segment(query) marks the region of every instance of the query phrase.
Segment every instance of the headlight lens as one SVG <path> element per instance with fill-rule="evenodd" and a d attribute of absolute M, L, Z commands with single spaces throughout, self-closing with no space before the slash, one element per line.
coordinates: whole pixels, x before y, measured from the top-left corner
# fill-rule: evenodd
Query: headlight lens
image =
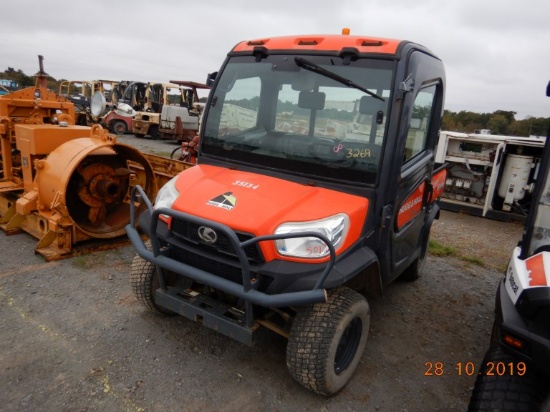
<path fill-rule="evenodd" d="M 179 196 L 179 192 L 176 188 L 176 183 L 177 175 L 164 185 L 159 191 L 156 198 L 155 203 L 155 208 L 159 208 L 163 207 L 166 208 L 171 209 L 174 202 Z"/>
<path fill-rule="evenodd" d="M 349 217 L 345 214 L 340 214 L 320 220 L 305 222 L 291 222 L 282 224 L 275 230 L 275 234 L 286 234 L 312 231 L 326 236 L 331 242 L 335 249 L 343 243 L 349 227 Z M 295 238 L 276 240 L 275 242 L 277 250 L 280 255 L 304 258 L 321 258 L 329 255 L 329 250 L 327 246 L 321 239 L 313 237 L 302 237 L 300 238 Z"/>

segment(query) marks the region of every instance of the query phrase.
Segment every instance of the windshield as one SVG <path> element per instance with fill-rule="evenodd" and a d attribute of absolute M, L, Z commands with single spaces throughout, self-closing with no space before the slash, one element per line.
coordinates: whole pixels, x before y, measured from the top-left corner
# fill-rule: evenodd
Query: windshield
<path fill-rule="evenodd" d="M 178 105 L 178 106 L 182 105 L 183 101 L 183 92 L 182 88 L 178 87 L 173 87 L 171 88 L 167 88 L 166 91 L 166 100 L 165 104 L 172 105 Z"/>
<path fill-rule="evenodd" d="M 529 216 L 527 220 L 528 224 L 531 220 L 529 218 L 533 217 L 533 227 L 531 231 L 527 226 L 526 234 L 530 235 L 530 239 L 528 240 L 529 248 L 526 252 L 525 258 L 541 251 L 550 251 L 550 177 L 548 171 L 548 158 L 541 163 L 537 179 L 535 185 L 539 186 L 535 190 L 540 192 L 540 198 L 536 199 L 538 193 L 535 194 L 535 206 L 530 212 L 535 216 Z M 545 157 L 548 157 L 548 153 L 545 153 Z M 548 151 L 547 147 L 544 151 Z"/>
<path fill-rule="evenodd" d="M 303 62 L 290 55 L 266 56 L 258 62 L 254 56 L 233 57 L 226 66 L 215 88 L 205 125 L 201 154 L 215 156 L 260 167 L 276 168 L 307 176 L 367 183 L 375 183 L 384 140 L 392 76 L 393 63 L 387 60 L 359 59 L 348 62 L 341 58 L 324 56 L 308 56 Z"/>

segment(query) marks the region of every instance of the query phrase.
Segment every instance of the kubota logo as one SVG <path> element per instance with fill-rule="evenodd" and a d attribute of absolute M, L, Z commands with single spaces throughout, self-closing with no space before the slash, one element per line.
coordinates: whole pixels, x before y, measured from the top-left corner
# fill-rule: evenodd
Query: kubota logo
<path fill-rule="evenodd" d="M 204 242 L 208 244 L 214 244 L 217 240 L 217 234 L 212 228 L 204 226 L 200 226 L 198 230 L 198 235 L 200 239 Z"/>

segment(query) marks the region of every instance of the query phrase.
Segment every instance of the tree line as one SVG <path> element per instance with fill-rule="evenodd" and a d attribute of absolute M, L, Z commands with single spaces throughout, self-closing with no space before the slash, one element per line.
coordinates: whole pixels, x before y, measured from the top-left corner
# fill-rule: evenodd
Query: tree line
<path fill-rule="evenodd" d="M 445 109 L 442 121 L 441 129 L 447 131 L 454 131 L 468 133 L 473 133 L 477 130 L 485 129 L 489 129 L 492 134 L 519 136 L 546 136 L 550 126 L 550 118 L 534 117 L 528 117 L 522 120 L 515 120 L 516 112 L 510 111 L 498 110 L 492 113 L 478 113 L 467 111 L 453 112 Z M 15 80 L 21 88 L 27 87 L 35 85 L 36 76 L 27 76 L 23 71 L 8 67 L 9 68 L 0 74 L 0 78 L 11 80 Z M 49 88 L 58 93 L 60 84 L 64 79 L 57 80 L 49 75 L 47 78 Z"/>
<path fill-rule="evenodd" d="M 546 136 L 550 125 L 550 118 L 534 117 L 529 116 L 522 120 L 515 120 L 516 112 L 499 110 L 492 113 L 476 113 L 468 111 L 452 112 L 445 109 L 442 121 L 441 129 L 447 131 L 455 131 L 467 133 L 473 133 L 477 130 L 484 129 L 489 129 L 492 134 L 529 137 L 530 136 Z"/>
<path fill-rule="evenodd" d="M 34 86 L 36 82 L 36 75 L 29 76 L 24 73 L 21 69 L 16 70 L 12 67 L 8 67 L 3 73 L 0 73 L 0 78 L 16 81 L 20 88 L 24 88 Z M 51 76 L 47 76 L 48 88 L 56 92 L 56 94 L 59 90 L 59 84 L 65 79 L 57 80 Z"/>

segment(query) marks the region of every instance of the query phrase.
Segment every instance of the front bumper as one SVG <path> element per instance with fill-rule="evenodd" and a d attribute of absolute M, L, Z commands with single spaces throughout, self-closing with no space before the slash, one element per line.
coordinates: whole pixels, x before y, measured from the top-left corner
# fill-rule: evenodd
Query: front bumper
<path fill-rule="evenodd" d="M 132 191 L 130 222 L 125 228 L 128 236 L 139 256 L 159 267 L 240 298 L 249 303 L 269 308 L 297 306 L 326 302 L 327 296 L 325 288 L 337 286 L 343 283 L 376 258 L 373 252 L 366 248 L 347 256 L 338 266 L 346 271 L 335 269 L 336 256 L 334 248 L 327 238 L 317 233 L 308 232 L 280 235 L 259 236 L 241 242 L 235 232 L 225 225 L 173 210 L 162 208 L 154 210 L 151 204 L 140 187 L 136 186 Z M 240 279 L 229 279 L 175 259 L 175 250 L 179 249 L 178 240 L 170 236 L 170 232 L 159 218 L 160 214 L 170 216 L 174 219 L 189 221 L 196 225 L 209 227 L 222 234 L 229 240 L 236 257 L 235 264 L 240 272 Z M 319 238 L 327 244 L 330 251 L 330 257 L 327 263 L 317 264 L 296 263 L 279 261 L 256 264 L 250 262 L 245 252 L 246 248 L 259 242 L 284 238 L 310 236 Z M 136 228 L 136 216 L 135 207 L 138 193 L 141 202 L 146 202 L 147 208 L 140 217 L 140 227 L 150 237 L 152 250 L 147 249 Z M 269 287 L 263 289 L 258 274 L 274 278 Z M 210 257 L 205 255 L 198 258 L 204 260 Z M 166 288 L 161 278 L 161 289 Z"/>
<path fill-rule="evenodd" d="M 160 285 L 154 296 L 155 304 L 197 322 L 245 344 L 252 345 L 252 335 L 262 321 L 264 325 L 269 320 L 257 318 L 255 312 L 266 312 L 255 307 L 278 308 L 303 306 L 327 301 L 326 290 L 343 284 L 372 263 L 379 264 L 373 251 L 367 247 L 357 247 L 336 259 L 335 249 L 326 237 L 314 232 L 260 236 L 240 240 L 236 232 L 225 225 L 165 208 L 154 209 L 141 187 L 137 186 L 132 189 L 130 205 L 130 222 L 126 227 L 126 232 L 138 255 L 156 266 Z M 280 260 L 267 262 L 250 252 L 259 242 L 285 238 L 310 236 L 319 238 L 328 245 L 330 256 L 328 262 L 319 264 L 299 263 Z M 187 239 L 174 234 L 158 216 L 162 214 L 171 216 L 173 226 L 175 219 L 192 223 L 195 229 L 201 226 L 213 229 L 224 238 L 224 250 L 213 253 L 211 248 L 197 247 Z M 240 299 L 241 304 L 235 308 L 228 301 L 216 299 L 209 295 L 209 287 L 200 293 L 194 290 L 167 286 L 163 269 Z M 151 239 L 151 251 L 146 247 L 137 229 L 136 207 L 143 202 L 147 208 L 139 217 L 139 226 Z"/>
<path fill-rule="evenodd" d="M 499 337 L 498 335 L 500 345 L 510 353 L 517 357 L 519 361 L 523 361 L 532 365 L 545 375 L 550 376 L 550 320 L 546 319 L 542 322 L 538 319 L 532 320 L 520 314 L 507 293 L 505 285 L 505 278 L 500 283 L 497 291 L 496 300 L 496 319 Z M 523 342 L 523 347 L 519 349 L 511 346 L 504 341 L 504 337 L 508 334 Z"/>

